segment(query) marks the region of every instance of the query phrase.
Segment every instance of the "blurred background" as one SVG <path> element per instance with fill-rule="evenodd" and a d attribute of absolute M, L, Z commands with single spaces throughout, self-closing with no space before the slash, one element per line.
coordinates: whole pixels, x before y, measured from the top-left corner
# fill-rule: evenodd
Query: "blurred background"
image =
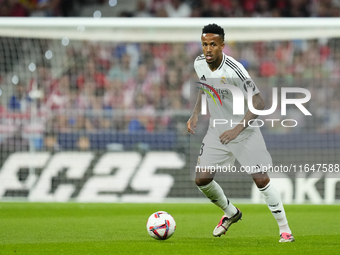
<path fill-rule="evenodd" d="M 209 17 L 339 17 L 340 11 L 340 0 L 239 0 L 152 0 L 86 0 L 0 0 L 0 16 L 25 17 L 91 17 L 95 14 L 104 17 Z"/>
<path fill-rule="evenodd" d="M 188 161 L 197 159 L 197 153 L 190 151 L 190 138 L 185 128 L 193 107 L 190 103 L 190 81 L 197 78 L 193 66 L 194 59 L 202 53 L 199 33 L 196 41 L 176 42 L 125 42 L 101 40 L 71 39 L 64 37 L 60 39 L 33 38 L 18 35 L 12 36 L 0 36 L 0 144 L 1 148 L 0 199 L 27 199 L 31 201 L 133 201 L 162 201 L 174 199 L 202 198 L 194 184 Z M 287 118 L 298 119 L 299 125 L 295 128 L 283 128 L 280 124 L 273 128 L 263 127 L 262 131 L 275 164 L 334 164 L 338 164 L 340 132 L 339 96 L 340 56 L 340 41 L 337 36 L 308 39 L 230 41 L 226 29 L 226 45 L 224 52 L 243 64 L 268 102 L 269 109 L 272 87 L 305 87 L 312 93 L 312 99 L 305 107 L 314 115 L 308 119 L 293 107 L 288 108 Z M 206 24 L 213 23 L 215 18 L 280 18 L 339 17 L 340 1 L 294 0 L 245 0 L 241 1 L 227 0 L 196 1 L 166 0 L 110 1 L 98 0 L 0 0 L 0 17 L 87 17 L 92 20 L 107 17 L 121 17 L 120 23 L 130 18 L 161 18 L 206 18 Z M 327 183 L 326 174 L 314 177 L 312 172 L 302 172 L 297 175 L 277 174 L 287 203 L 333 203 L 340 199 L 339 176 L 334 176 L 332 184 Z M 225 185 L 227 196 L 247 201 L 260 202 L 249 178 L 222 178 L 221 183 Z M 119 157 L 129 163 L 135 152 L 139 155 L 135 165 L 129 172 L 119 163 L 105 163 L 105 156 Z M 310 193 L 296 178 L 301 178 L 307 182 L 310 177 L 319 178 L 313 185 L 318 195 Z M 101 183 L 91 184 L 98 175 L 114 178 L 112 184 L 108 183 L 106 188 L 99 189 Z M 97 188 L 95 197 L 90 195 L 92 185 Z M 270 117 L 280 117 L 280 109 Z M 36 160 L 46 154 L 39 164 Z M 72 185 L 72 190 L 66 189 L 65 185 Z M 325 188 L 328 184 L 332 187 L 329 192 Z M 77 173 L 69 174 L 73 167 Z M 73 163 L 67 161 L 76 156 Z M 82 166 L 85 160 L 89 165 Z M 100 170 L 103 165 L 108 169 Z"/>

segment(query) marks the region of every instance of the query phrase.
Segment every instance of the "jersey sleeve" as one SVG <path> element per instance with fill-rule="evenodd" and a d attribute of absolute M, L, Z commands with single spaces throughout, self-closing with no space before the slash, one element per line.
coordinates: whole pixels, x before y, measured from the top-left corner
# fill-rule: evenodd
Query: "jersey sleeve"
<path fill-rule="evenodd" d="M 203 54 L 199 56 L 195 59 L 194 64 L 194 68 L 196 73 L 198 77 L 199 79 L 200 77 L 199 67 L 198 69 L 199 65 L 200 62 L 205 60 L 205 58 Z"/>
<path fill-rule="evenodd" d="M 239 88 L 240 88 L 246 99 L 248 98 L 248 91 L 251 91 L 252 95 L 257 95 L 255 94 L 261 93 L 260 92 L 256 85 L 251 78 L 249 74 L 242 64 L 234 60 L 235 61 L 230 62 L 234 69 L 233 76 L 234 85 L 235 85 Z"/>
<path fill-rule="evenodd" d="M 200 81 L 200 73 L 199 69 L 201 69 L 197 66 L 199 66 L 197 61 L 197 57 L 194 62 L 194 69 L 196 73 L 198 79 L 196 80 L 199 81 Z M 205 87 L 201 84 L 197 84 L 197 86 L 202 88 Z"/>
<path fill-rule="evenodd" d="M 196 73 L 196 74 L 199 78 L 199 76 L 197 68 L 197 63 L 195 59 L 194 64 L 194 69 Z"/>

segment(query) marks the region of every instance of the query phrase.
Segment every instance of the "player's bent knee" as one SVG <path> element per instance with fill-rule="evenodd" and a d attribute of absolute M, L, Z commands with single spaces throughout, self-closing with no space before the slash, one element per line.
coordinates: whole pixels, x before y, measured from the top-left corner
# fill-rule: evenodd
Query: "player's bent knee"
<path fill-rule="evenodd" d="M 207 185 L 214 179 L 212 178 L 197 178 L 196 177 L 195 182 L 197 186 L 202 186 Z"/>

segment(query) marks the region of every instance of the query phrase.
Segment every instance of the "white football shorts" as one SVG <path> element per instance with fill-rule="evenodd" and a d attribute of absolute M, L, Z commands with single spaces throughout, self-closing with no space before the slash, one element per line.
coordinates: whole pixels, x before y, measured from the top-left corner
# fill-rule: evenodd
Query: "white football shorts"
<path fill-rule="evenodd" d="M 241 166 L 242 172 L 252 174 L 268 170 L 272 165 L 272 160 L 271 156 L 267 150 L 261 131 L 257 128 L 246 138 L 237 142 L 232 141 L 225 145 L 221 143 L 218 135 L 214 132 L 210 132 L 210 128 L 202 141 L 202 143 L 197 163 L 197 167 L 208 169 L 212 167 L 218 170 L 218 167 L 223 167 L 234 166 L 235 160 L 236 158 Z"/>

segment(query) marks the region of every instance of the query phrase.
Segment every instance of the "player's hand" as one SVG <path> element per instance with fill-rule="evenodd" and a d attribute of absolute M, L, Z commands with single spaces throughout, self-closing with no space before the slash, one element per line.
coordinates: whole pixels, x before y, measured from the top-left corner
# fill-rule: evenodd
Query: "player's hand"
<path fill-rule="evenodd" d="M 240 132 L 236 129 L 231 129 L 233 130 L 228 130 L 224 132 L 219 136 L 220 140 L 221 143 L 223 144 L 227 144 L 231 141 L 235 139 L 239 134 Z"/>
<path fill-rule="evenodd" d="M 189 133 L 194 134 L 195 134 L 195 131 L 198 120 L 198 118 L 197 114 L 193 114 L 189 119 L 187 123 L 187 129 Z"/>

